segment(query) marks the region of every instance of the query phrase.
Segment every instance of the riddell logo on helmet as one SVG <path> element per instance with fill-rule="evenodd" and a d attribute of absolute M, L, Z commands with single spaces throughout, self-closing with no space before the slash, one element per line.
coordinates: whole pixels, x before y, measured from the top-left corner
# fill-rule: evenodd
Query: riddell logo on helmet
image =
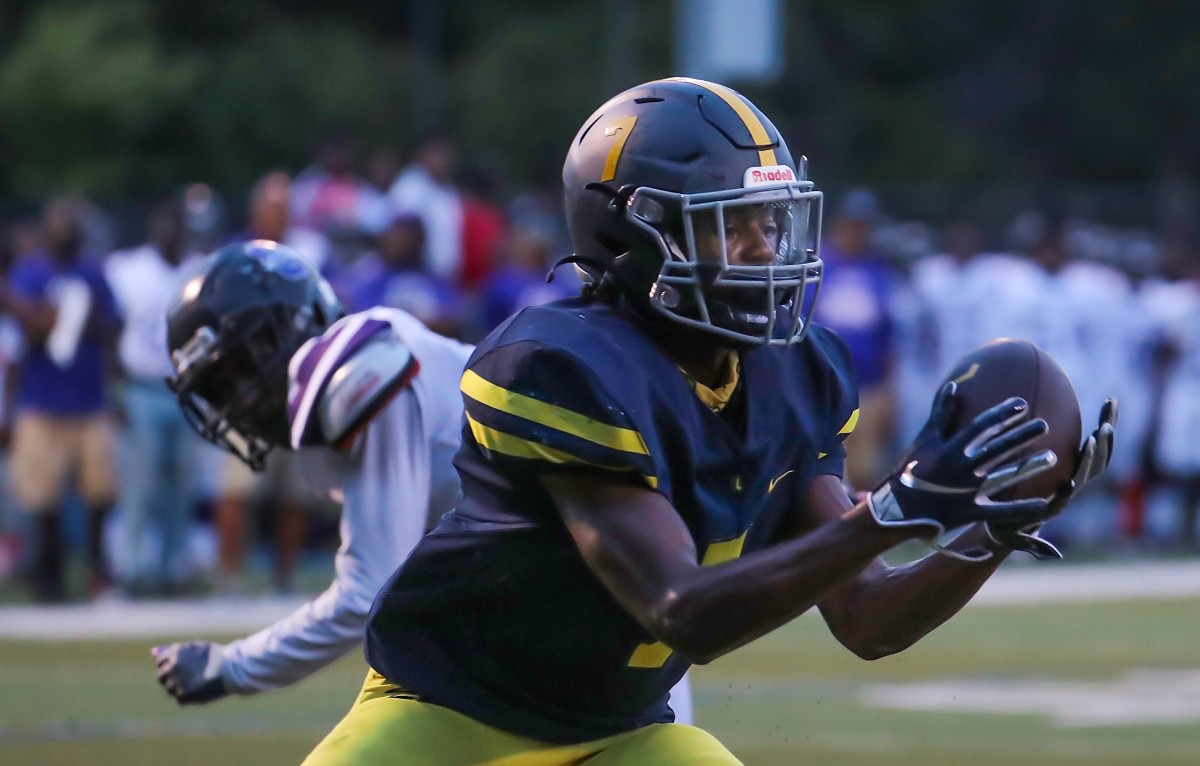
<path fill-rule="evenodd" d="M 797 181 L 794 171 L 786 165 L 777 165 L 748 168 L 745 172 L 743 184 L 744 188 L 780 183 Z"/>

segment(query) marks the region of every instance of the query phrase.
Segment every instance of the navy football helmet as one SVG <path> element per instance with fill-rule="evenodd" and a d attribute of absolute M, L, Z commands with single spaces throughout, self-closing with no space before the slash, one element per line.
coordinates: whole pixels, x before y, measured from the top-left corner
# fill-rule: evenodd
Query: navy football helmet
<path fill-rule="evenodd" d="M 716 335 L 731 344 L 789 344 L 801 341 L 816 301 L 823 267 L 819 254 L 822 195 L 807 178 L 804 157 L 798 168 L 777 129 L 748 99 L 727 87 L 695 79 L 673 78 L 645 83 L 615 96 L 588 118 L 573 141 L 563 167 L 565 206 L 574 249 L 572 260 L 589 281 L 612 281 L 635 310 L 655 320 L 664 319 Z M 731 262 L 727 241 L 737 236 L 737 220 L 754 217 L 774 255 L 754 264 Z"/>
<path fill-rule="evenodd" d="M 289 360 L 305 341 L 322 333 L 345 312 L 327 281 L 289 247 L 264 239 L 226 246 L 210 256 L 198 272 L 183 283 L 168 312 L 168 345 L 175 374 L 167 380 L 190 424 L 204 439 L 236 455 L 258 471 L 272 446 L 288 446 L 287 395 Z"/>

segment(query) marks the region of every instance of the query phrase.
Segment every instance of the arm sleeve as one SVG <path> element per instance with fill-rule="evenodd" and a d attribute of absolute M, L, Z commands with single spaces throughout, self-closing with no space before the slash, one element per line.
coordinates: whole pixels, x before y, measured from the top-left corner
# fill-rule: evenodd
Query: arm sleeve
<path fill-rule="evenodd" d="M 236 641 L 223 648 L 222 678 L 233 693 L 245 695 L 283 687 L 295 683 L 337 659 L 361 643 L 366 617 L 365 608 L 361 606 L 361 593 L 356 592 L 356 579 L 339 571 L 337 579 L 320 596 L 302 606 L 286 618 L 251 636 Z"/>
<path fill-rule="evenodd" d="M 472 363 L 464 373 L 461 383 L 470 442 L 491 461 L 518 472 L 542 473 L 587 468 L 639 474 L 654 489 L 657 485 L 653 445 L 644 435 L 651 431 L 638 425 L 647 421 L 636 380 L 624 381 L 619 370 L 600 371 L 568 352 L 527 340 L 492 350 Z"/>
<path fill-rule="evenodd" d="M 221 675 L 232 691 L 244 695 L 289 685 L 313 673 L 361 644 L 367 616 L 376 593 L 420 539 L 424 531 L 430 492 L 430 446 L 423 428 L 421 407 L 413 390 L 402 391 L 366 431 L 364 443 L 344 458 L 344 504 L 340 528 L 342 541 L 335 560 L 336 579 L 322 594 L 280 621 L 255 634 L 226 645 Z"/>

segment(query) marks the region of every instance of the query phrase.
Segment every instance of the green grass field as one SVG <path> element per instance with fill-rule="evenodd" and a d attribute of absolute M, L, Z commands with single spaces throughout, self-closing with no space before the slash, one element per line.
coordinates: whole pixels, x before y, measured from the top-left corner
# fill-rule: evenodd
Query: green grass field
<path fill-rule="evenodd" d="M 1200 764 L 1200 600 L 1011 607 L 972 607 L 906 653 L 872 663 L 860 661 L 836 645 L 818 618 L 805 618 L 693 674 L 698 723 L 712 731 L 748 764 L 885 764 L 891 766 L 1099 764 L 1103 765 Z M 350 657 L 296 688 L 255 698 L 230 700 L 197 709 L 178 709 L 154 683 L 147 640 L 68 643 L 0 640 L 0 765 L 166 765 L 296 764 L 348 708 L 366 668 L 358 656 Z M 874 686 L 962 682 L 917 710 L 873 707 L 866 700 Z M 979 683 L 1000 691 L 1012 713 L 983 712 L 972 701 Z M 1091 719 L 1062 723 L 1056 716 L 1091 710 Z M 891 694 L 905 700 L 916 696 L 893 688 Z M 1129 673 L 1159 670 L 1146 678 Z"/>

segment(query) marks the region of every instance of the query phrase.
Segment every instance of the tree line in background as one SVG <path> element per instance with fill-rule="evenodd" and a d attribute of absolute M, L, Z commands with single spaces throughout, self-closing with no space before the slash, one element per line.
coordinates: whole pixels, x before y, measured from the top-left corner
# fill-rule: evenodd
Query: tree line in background
<path fill-rule="evenodd" d="M 512 185 L 555 179 L 567 143 L 585 116 L 616 89 L 672 73 L 673 4 L 614 0 L 464 0 L 456 3 L 372 0 L 336 5 L 314 0 L 105 0 L 8 0 L 0 6 L 0 197 L 28 201 L 65 189 L 104 197 L 156 195 L 193 179 L 228 189 L 244 188 L 267 167 L 300 168 L 324 134 L 349 129 L 366 145 L 407 151 L 423 133 L 443 129 L 457 142 L 464 160 L 487 165 Z M 1185 0 L 965 3 L 946 0 L 807 2 L 792 0 L 784 5 L 786 62 L 783 77 L 770 84 L 733 83 L 776 119 L 795 151 L 814 158 L 813 175 L 824 184 L 1109 182 L 1167 184 L 1194 180 L 1200 165 L 1200 37 L 1194 35 L 1195 5 Z"/>

